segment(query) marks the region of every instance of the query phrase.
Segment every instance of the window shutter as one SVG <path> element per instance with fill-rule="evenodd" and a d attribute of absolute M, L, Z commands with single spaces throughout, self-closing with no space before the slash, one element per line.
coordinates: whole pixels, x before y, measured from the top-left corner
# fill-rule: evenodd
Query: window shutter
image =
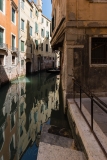
<path fill-rule="evenodd" d="M 3 0 L 0 0 L 0 10 L 3 11 Z"/>
<path fill-rule="evenodd" d="M 3 30 L 4 29 L 0 28 L 0 43 L 3 43 Z"/>

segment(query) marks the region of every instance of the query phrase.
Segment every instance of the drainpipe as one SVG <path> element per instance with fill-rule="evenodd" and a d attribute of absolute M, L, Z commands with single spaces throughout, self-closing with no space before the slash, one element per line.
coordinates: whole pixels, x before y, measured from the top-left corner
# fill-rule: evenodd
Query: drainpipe
<path fill-rule="evenodd" d="M 19 76 L 21 72 L 20 63 L 20 34 L 21 36 L 20 32 L 21 34 L 20 29 L 20 0 L 18 0 L 18 12 L 19 10 L 18 15 L 18 54 L 19 52 L 18 56 L 19 70 Z"/>

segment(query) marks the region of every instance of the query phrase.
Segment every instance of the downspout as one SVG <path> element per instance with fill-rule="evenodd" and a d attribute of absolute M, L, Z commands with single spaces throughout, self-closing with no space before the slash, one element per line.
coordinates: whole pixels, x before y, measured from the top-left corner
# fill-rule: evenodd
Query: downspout
<path fill-rule="evenodd" d="M 77 29 L 78 27 L 78 0 L 76 0 L 76 15 L 77 25 Z"/>
<path fill-rule="evenodd" d="M 21 36 L 20 31 L 20 0 L 18 0 L 18 12 L 19 10 L 18 17 L 18 56 L 19 70 L 19 76 L 21 72 L 20 63 L 20 34 Z"/>

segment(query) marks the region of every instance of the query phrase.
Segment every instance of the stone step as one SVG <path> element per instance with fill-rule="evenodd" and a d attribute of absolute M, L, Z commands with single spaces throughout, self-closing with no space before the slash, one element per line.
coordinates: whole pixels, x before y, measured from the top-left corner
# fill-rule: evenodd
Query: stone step
<path fill-rule="evenodd" d="M 74 146 L 74 140 L 70 138 L 59 136 L 61 135 L 57 135 L 49 133 L 48 134 L 48 130 L 49 130 L 51 126 L 49 125 L 44 124 L 42 128 L 41 137 L 40 138 L 40 142 L 49 143 L 49 144 L 63 147 L 68 148 L 73 148 Z"/>
<path fill-rule="evenodd" d="M 49 144 L 48 143 L 40 142 L 39 147 L 38 155 L 37 160 L 86 160 L 84 153 L 83 153 L 79 151 L 74 150 L 67 148 L 62 147 Z"/>

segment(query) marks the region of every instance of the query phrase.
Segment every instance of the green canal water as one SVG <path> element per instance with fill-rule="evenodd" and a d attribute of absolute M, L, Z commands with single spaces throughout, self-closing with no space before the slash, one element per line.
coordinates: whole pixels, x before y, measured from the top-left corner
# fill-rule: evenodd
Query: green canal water
<path fill-rule="evenodd" d="M 60 76 L 58 75 L 52 75 L 48 73 L 44 72 L 43 73 L 39 73 L 35 75 L 29 75 L 31 76 L 21 78 L 17 80 L 11 82 L 11 84 L 6 85 L 0 88 L 0 160 L 36 160 L 38 149 L 39 140 L 42 127 L 43 124 L 45 123 L 56 126 L 69 128 L 69 126 L 66 118 L 63 112 L 63 111 L 60 88 Z"/>

